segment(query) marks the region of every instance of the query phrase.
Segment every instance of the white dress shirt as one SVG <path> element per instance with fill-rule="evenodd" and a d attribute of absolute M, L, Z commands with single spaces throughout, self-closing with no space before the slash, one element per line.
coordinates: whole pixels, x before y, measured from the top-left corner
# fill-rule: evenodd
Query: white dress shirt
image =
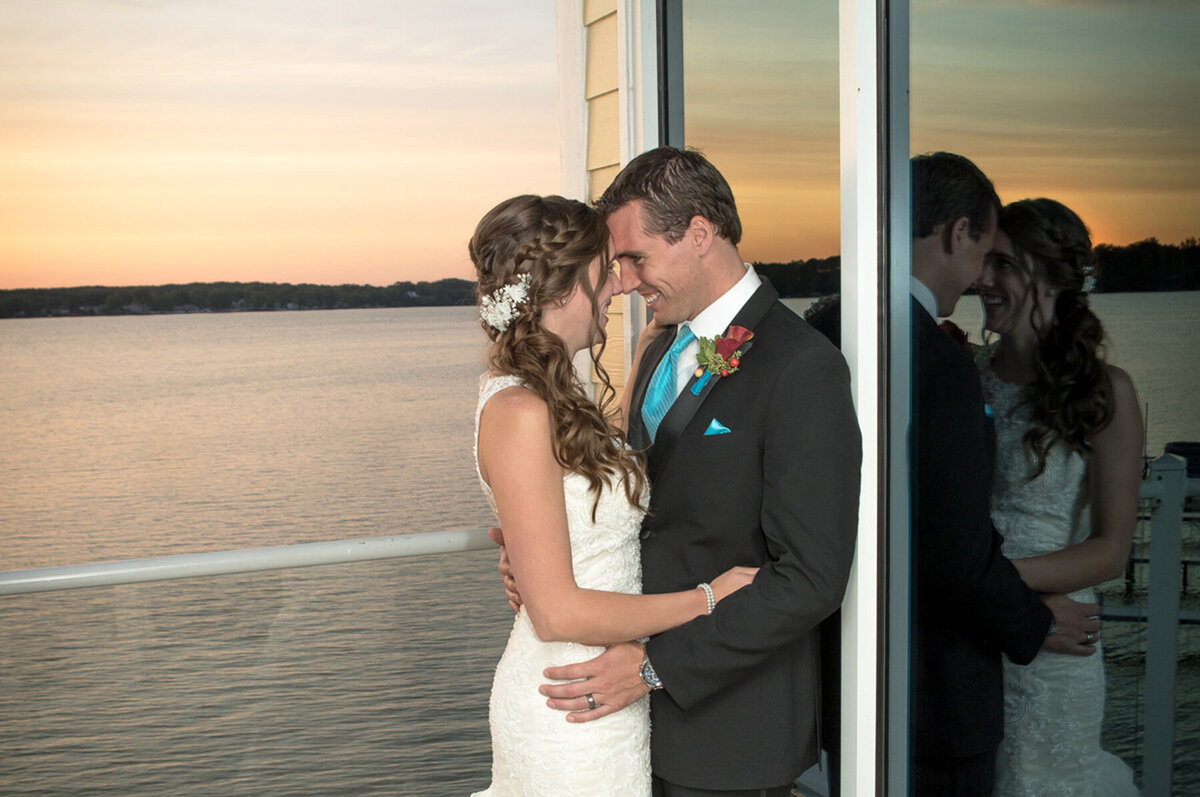
<path fill-rule="evenodd" d="M 761 279 L 751 265 L 746 264 L 746 274 L 727 291 L 690 321 L 684 322 L 697 337 L 712 338 L 725 332 L 739 312 L 761 285 Z M 679 358 L 676 375 L 676 394 L 682 391 L 698 367 L 699 341 L 693 341 L 684 349 Z"/>
<path fill-rule="evenodd" d="M 923 283 L 914 276 L 910 276 L 910 292 L 913 297 L 930 315 L 936 321 L 939 317 L 938 306 L 936 298 L 932 291 Z"/>

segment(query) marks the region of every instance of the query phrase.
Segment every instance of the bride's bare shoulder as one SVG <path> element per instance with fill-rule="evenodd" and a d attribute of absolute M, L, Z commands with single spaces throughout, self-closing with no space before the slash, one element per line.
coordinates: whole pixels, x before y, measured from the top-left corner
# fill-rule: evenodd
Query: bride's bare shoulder
<path fill-rule="evenodd" d="M 496 392 L 483 408 L 480 419 L 481 432 L 488 427 L 506 434 L 522 434 L 540 432 L 543 428 L 548 434 L 549 428 L 549 415 L 547 403 L 528 388 L 522 385 L 512 385 Z"/>

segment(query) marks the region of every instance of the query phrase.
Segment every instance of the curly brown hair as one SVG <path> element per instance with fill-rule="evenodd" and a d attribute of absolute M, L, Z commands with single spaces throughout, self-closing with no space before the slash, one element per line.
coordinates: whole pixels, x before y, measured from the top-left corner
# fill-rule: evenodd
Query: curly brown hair
<path fill-rule="evenodd" d="M 526 386 L 548 405 L 552 423 L 554 457 L 563 468 L 585 476 L 594 495 L 593 520 L 603 486 L 618 478 L 631 505 L 640 505 L 646 482 L 641 456 L 625 447 L 622 434 L 612 420 L 615 391 L 599 359 L 604 343 L 590 349 L 591 360 L 600 383 L 598 402 L 589 398 L 572 365 L 571 355 L 562 339 L 542 326 L 542 309 L 580 289 L 591 299 L 593 322 L 602 334 L 601 313 L 589 272 L 592 263 L 607 256 L 608 230 L 601 213 L 583 203 L 558 196 L 521 195 L 501 202 L 481 219 L 467 247 L 476 269 L 479 299 L 529 274 L 528 295 L 515 319 L 502 331 L 480 321 L 492 342 L 487 353 L 487 365 L 493 373 L 520 377 Z"/>
<path fill-rule="evenodd" d="M 1030 321 L 1039 338 L 1033 361 L 1035 376 L 1032 386 L 1033 423 L 1023 439 L 1036 464 L 1035 477 L 1043 472 L 1049 450 L 1059 440 L 1075 451 L 1089 452 L 1091 436 L 1106 426 L 1112 416 L 1112 387 L 1103 355 L 1104 331 L 1099 319 L 1090 308 L 1085 285 L 1095 269 L 1095 260 L 1088 228 L 1074 212 L 1055 200 L 1043 198 L 1019 200 L 1003 207 L 999 226 L 1011 237 L 1017 262 L 1030 274 L 1034 300 Z M 1040 308 L 1039 277 L 1054 300 L 1051 316 L 1048 320 Z"/>

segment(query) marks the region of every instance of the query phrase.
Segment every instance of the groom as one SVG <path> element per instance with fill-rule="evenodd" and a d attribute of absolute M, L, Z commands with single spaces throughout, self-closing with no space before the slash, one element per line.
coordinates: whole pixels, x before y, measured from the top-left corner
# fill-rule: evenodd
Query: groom
<path fill-rule="evenodd" d="M 1000 203 L 990 180 L 967 158 L 939 151 L 912 160 L 914 218 L 912 325 L 916 357 L 912 455 L 914 459 L 916 639 L 913 705 L 915 795 L 992 795 L 996 749 L 1003 734 L 1004 716 L 1001 653 L 1017 664 L 1028 664 L 1042 648 L 1071 655 L 1091 655 L 1091 632 L 1099 631 L 1098 605 L 1077 603 L 1060 595 L 1039 597 L 1028 589 L 1013 566 L 1000 552 L 1000 537 L 989 520 L 994 439 L 975 364 L 962 345 L 937 326 L 936 317 L 951 315 L 961 294 L 978 276 L 995 237 Z"/>
<path fill-rule="evenodd" d="M 698 152 L 662 147 L 638 156 L 624 168 L 597 204 L 607 218 L 625 292 L 638 291 L 665 331 L 647 347 L 634 381 L 628 435 L 631 445 L 646 451 L 652 493 L 642 532 L 643 587 L 647 593 L 692 589 L 734 565 L 762 566 L 753 584 L 723 600 L 712 613 L 646 641 L 618 644 L 590 662 L 547 670 L 547 679 L 574 681 L 541 687 L 551 704 L 581 723 L 613 713 L 651 692 L 653 785 L 658 795 L 788 795 L 792 781 L 818 760 L 821 683 L 818 627 L 842 602 L 855 544 L 862 442 L 851 402 L 848 368 L 836 348 L 787 308 L 737 253 L 742 230 L 731 190 L 721 174 Z M 737 358 L 707 369 L 699 360 L 699 338 L 738 335 L 737 326 L 752 332 Z"/>

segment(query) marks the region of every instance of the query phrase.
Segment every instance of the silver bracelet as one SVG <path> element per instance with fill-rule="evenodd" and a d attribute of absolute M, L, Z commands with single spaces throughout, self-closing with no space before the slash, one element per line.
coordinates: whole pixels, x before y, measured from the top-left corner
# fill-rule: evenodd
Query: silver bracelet
<path fill-rule="evenodd" d="M 711 615 L 715 609 L 716 601 L 712 588 L 708 583 L 703 582 L 697 585 L 697 588 L 702 590 L 705 594 L 707 609 L 707 613 Z"/>

